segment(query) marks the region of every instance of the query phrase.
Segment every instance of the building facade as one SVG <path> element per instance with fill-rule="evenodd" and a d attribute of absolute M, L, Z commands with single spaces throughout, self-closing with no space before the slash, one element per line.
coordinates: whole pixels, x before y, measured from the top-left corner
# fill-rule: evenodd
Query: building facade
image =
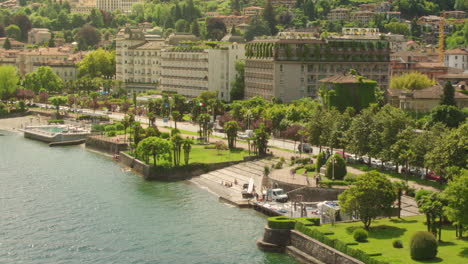
<path fill-rule="evenodd" d="M 339 73 L 348 72 L 352 69 L 356 70 L 359 74 L 376 81 L 382 89 L 387 89 L 389 78 L 389 55 L 390 51 L 388 41 L 377 39 L 357 39 L 341 38 L 319 39 L 303 37 L 299 39 L 284 38 L 256 40 L 246 45 L 245 82 L 245 94 L 246 98 L 258 96 L 267 99 L 275 97 L 287 102 L 305 97 L 317 97 L 319 89 L 319 80 Z"/>
<path fill-rule="evenodd" d="M 348 21 L 350 18 L 350 9 L 344 8 L 338 8 L 331 10 L 327 15 L 327 19 L 331 21 Z"/>
<path fill-rule="evenodd" d="M 249 16 L 237 16 L 232 15 L 228 16 L 219 16 L 213 17 L 219 19 L 225 24 L 227 31 L 230 31 L 234 25 L 235 26 L 242 24 L 248 24 L 249 22 Z"/>
<path fill-rule="evenodd" d="M 28 33 L 28 43 L 31 44 L 42 44 L 46 43 L 51 39 L 52 35 L 49 29 L 45 28 L 32 28 Z"/>
<path fill-rule="evenodd" d="M 124 28 L 119 31 L 116 38 L 116 80 L 120 81 L 125 84 L 129 90 L 134 90 L 138 92 L 145 92 L 149 90 L 154 90 L 160 81 L 161 71 L 161 51 L 165 44 L 164 39 L 162 38 L 155 38 L 151 37 L 149 41 L 141 29 L 133 28 Z"/>
<path fill-rule="evenodd" d="M 246 16 L 253 17 L 257 17 L 261 15 L 264 9 L 265 8 L 253 6 L 249 6 L 251 7 L 247 7 L 243 8 L 243 15 Z"/>
<path fill-rule="evenodd" d="M 448 67 L 453 68 L 459 69 L 464 71 L 468 71 L 468 51 L 467 51 L 463 49 L 454 49 L 450 50 L 447 50 L 444 55 L 444 65 Z"/>
<path fill-rule="evenodd" d="M 161 89 L 165 91 L 171 91 L 189 97 L 195 97 L 199 95 L 204 91 L 214 91 L 218 92 L 218 98 L 226 101 L 230 101 L 230 91 L 236 76 L 235 64 L 239 60 L 244 59 L 245 53 L 244 44 L 230 43 L 225 43 L 215 47 L 201 47 L 197 46 L 175 47 L 170 47 L 162 51 L 162 58 L 161 67 L 162 71 L 161 80 Z"/>

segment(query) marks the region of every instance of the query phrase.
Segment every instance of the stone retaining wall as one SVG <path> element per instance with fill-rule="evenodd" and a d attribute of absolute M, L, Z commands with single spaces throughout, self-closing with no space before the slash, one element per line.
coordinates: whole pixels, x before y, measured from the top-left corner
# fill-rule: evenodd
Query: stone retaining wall
<path fill-rule="evenodd" d="M 322 262 L 328 264 L 366 264 L 341 252 L 303 234 L 295 230 L 291 230 L 291 237 L 290 235 L 291 246 L 300 250 L 305 253 Z M 288 254 L 290 253 L 287 249 Z"/>
<path fill-rule="evenodd" d="M 235 165 L 244 162 L 242 161 L 234 161 L 224 162 L 209 164 L 191 164 L 188 166 L 184 166 L 167 169 L 163 170 L 147 164 L 123 152 L 120 152 L 120 162 L 126 166 L 130 167 L 136 172 L 140 174 L 146 180 L 174 181 L 177 180 L 185 180 L 189 179 L 193 177 L 199 176 L 210 171 L 216 170 Z"/>
<path fill-rule="evenodd" d="M 90 148 L 91 148 L 111 154 L 121 152 L 119 151 L 124 151 L 128 149 L 128 143 L 109 141 L 111 140 L 104 139 L 94 136 L 89 136 L 91 137 L 87 137 L 85 145 Z"/>
<path fill-rule="evenodd" d="M 294 198 L 297 195 L 303 195 L 304 201 L 313 202 L 317 202 L 327 200 L 338 200 L 338 195 L 342 193 L 344 189 L 323 188 L 313 187 L 305 187 L 302 185 L 298 185 L 284 182 L 270 178 L 269 177 L 270 184 L 275 187 L 282 188 L 285 192 L 289 192 L 293 190 L 300 189 L 290 194 L 290 198 Z"/>

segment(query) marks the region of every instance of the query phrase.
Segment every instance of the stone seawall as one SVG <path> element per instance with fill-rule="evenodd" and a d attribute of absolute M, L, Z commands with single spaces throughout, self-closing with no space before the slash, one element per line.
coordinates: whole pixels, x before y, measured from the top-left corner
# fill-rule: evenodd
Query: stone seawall
<path fill-rule="evenodd" d="M 268 179 L 271 185 L 276 187 L 281 188 L 286 192 L 289 192 L 297 189 L 297 191 L 290 193 L 291 197 L 289 198 L 293 198 L 297 195 L 302 195 L 305 201 L 312 202 L 317 202 L 327 200 L 338 200 L 338 195 L 342 193 L 344 189 L 323 188 L 311 187 L 305 187 L 302 185 L 297 185 L 276 180 L 269 178 Z"/>
<path fill-rule="evenodd" d="M 146 180 L 174 181 L 179 180 L 185 180 L 189 179 L 193 177 L 199 176 L 210 171 L 221 169 L 226 167 L 235 165 L 240 163 L 244 161 L 236 161 L 224 162 L 209 164 L 191 164 L 187 166 L 184 166 L 166 169 L 147 164 L 135 158 L 124 152 L 120 152 L 120 156 L 119 161 L 126 166 L 131 168 L 140 175 Z"/>
<path fill-rule="evenodd" d="M 127 150 L 128 148 L 128 144 L 126 143 L 120 142 L 116 142 L 109 139 L 105 139 L 101 137 L 97 136 L 88 136 L 86 140 L 85 145 L 90 148 L 112 154 Z"/>
<path fill-rule="evenodd" d="M 291 245 L 286 248 L 286 252 L 300 261 L 304 263 L 323 264 L 321 263 L 330 264 L 365 264 L 365 263 L 351 257 L 330 247 L 295 230 L 291 230 L 290 239 Z"/>

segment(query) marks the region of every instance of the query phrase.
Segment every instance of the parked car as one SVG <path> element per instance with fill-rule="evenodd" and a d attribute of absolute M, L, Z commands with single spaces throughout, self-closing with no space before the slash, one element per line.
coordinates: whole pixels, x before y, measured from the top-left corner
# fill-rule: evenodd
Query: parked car
<path fill-rule="evenodd" d="M 313 153 L 313 149 L 311 145 L 307 143 L 300 143 L 298 146 L 297 150 L 300 152 L 309 153 Z"/>
<path fill-rule="evenodd" d="M 338 154 L 345 159 L 347 159 L 348 155 L 347 156 L 344 152 L 340 151 L 342 152 L 336 152 L 336 154 Z"/>
<path fill-rule="evenodd" d="M 445 179 L 443 177 L 439 176 L 433 171 L 429 171 L 428 174 L 427 172 L 425 177 L 428 181 L 429 180 L 435 181 L 440 183 L 444 183 Z"/>

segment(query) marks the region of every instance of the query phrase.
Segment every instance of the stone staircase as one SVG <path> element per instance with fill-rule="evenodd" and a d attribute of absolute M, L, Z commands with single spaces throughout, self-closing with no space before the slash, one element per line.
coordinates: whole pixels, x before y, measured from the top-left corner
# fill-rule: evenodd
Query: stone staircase
<path fill-rule="evenodd" d="M 251 178 L 253 179 L 256 192 L 260 195 L 262 181 L 265 166 L 271 167 L 275 160 L 258 160 L 252 161 L 245 162 L 228 167 L 203 174 L 192 180 L 206 186 L 221 197 L 229 200 L 235 202 L 242 200 L 242 187 L 244 184 L 248 184 Z M 226 187 L 225 183 L 230 184 L 232 183 L 232 187 Z"/>

